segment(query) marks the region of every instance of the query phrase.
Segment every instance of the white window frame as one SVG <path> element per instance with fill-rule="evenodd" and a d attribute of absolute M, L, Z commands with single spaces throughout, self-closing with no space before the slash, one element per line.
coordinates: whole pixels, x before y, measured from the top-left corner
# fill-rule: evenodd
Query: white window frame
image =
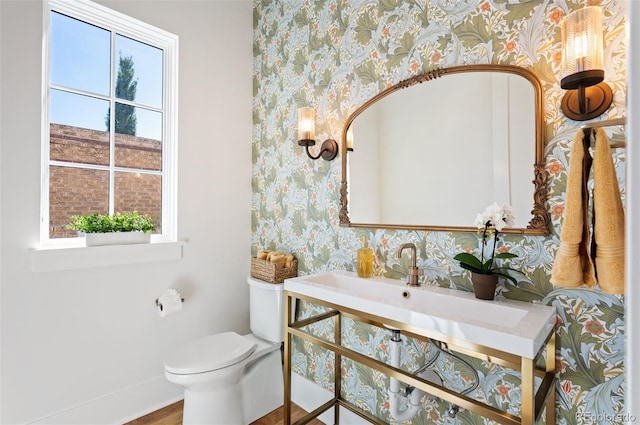
<path fill-rule="evenodd" d="M 178 94 L 178 36 L 157 28 L 128 16 L 87 0 L 46 0 L 44 4 L 43 22 L 44 24 L 43 49 L 42 116 L 41 206 L 40 241 L 41 248 L 59 248 L 84 246 L 83 238 L 49 238 L 49 205 L 50 127 L 49 123 L 50 51 L 50 12 L 55 11 L 161 49 L 163 50 L 163 103 L 164 115 L 162 133 L 162 226 L 162 234 L 151 234 L 151 242 L 177 242 L 177 152 L 178 124 L 177 118 Z"/>

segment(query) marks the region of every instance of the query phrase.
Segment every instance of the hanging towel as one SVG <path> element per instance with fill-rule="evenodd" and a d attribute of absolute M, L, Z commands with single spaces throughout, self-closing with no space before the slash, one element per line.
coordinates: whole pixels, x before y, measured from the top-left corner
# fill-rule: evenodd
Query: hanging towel
<path fill-rule="evenodd" d="M 550 281 L 553 285 L 566 288 L 576 288 L 582 286 L 592 287 L 596 284 L 594 266 L 590 256 L 588 246 L 590 238 L 590 227 L 588 221 L 588 204 L 589 198 L 586 183 L 588 179 L 591 159 L 588 151 L 585 147 L 585 135 L 582 129 L 577 132 L 574 139 L 570 155 L 565 206 L 560 239 L 561 243 L 554 262 Z"/>
<path fill-rule="evenodd" d="M 594 222 L 595 264 L 597 280 L 602 291 L 615 294 L 623 294 L 625 285 L 625 233 L 624 226 L 625 218 L 619 188 L 608 139 L 604 130 L 600 129 L 595 129 L 596 142 L 594 150 L 593 171 L 594 187 L 593 191 L 594 205 Z"/>

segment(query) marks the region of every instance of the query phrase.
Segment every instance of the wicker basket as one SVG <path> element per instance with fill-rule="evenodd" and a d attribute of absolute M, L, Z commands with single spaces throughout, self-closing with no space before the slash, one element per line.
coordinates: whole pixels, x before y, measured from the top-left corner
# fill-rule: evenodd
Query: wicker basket
<path fill-rule="evenodd" d="M 298 276 L 297 275 L 298 269 L 298 264 L 296 258 L 292 262 L 291 267 L 280 267 L 275 263 L 253 257 L 251 259 L 251 266 L 250 273 L 252 277 L 271 283 L 283 283 L 284 279 Z"/>

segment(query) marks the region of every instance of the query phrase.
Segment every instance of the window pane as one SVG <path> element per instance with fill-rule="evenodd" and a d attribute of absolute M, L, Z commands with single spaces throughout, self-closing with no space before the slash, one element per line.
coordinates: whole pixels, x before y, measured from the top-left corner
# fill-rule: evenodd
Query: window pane
<path fill-rule="evenodd" d="M 116 135 L 115 144 L 115 158 L 116 166 L 121 167 L 148 170 L 162 171 L 162 149 L 161 142 L 151 139 L 141 138 L 133 136 L 123 135 Z"/>
<path fill-rule="evenodd" d="M 73 162 L 86 164 L 109 165 L 109 133 L 105 132 L 55 124 L 50 124 L 50 159 L 57 161 Z"/>
<path fill-rule="evenodd" d="M 161 140 L 162 120 L 162 113 L 116 103 L 116 122 L 126 122 L 129 127 L 123 126 L 115 136 L 115 166 L 122 167 L 162 171 L 162 144 Z M 127 130 L 131 133 L 123 133 Z"/>
<path fill-rule="evenodd" d="M 116 103 L 115 130 L 116 134 L 121 134 L 142 137 L 162 141 L 162 113 L 132 106 L 120 103 Z"/>
<path fill-rule="evenodd" d="M 136 135 L 140 137 L 148 138 L 160 141 L 162 140 L 162 113 L 142 108 L 135 108 L 138 126 Z"/>
<path fill-rule="evenodd" d="M 107 213 L 109 202 L 109 171 L 91 170 L 57 166 L 49 166 L 49 212 L 50 222 L 49 238 L 75 237 L 76 233 L 65 228 L 71 220 L 71 215 L 87 215 L 95 213 Z"/>
<path fill-rule="evenodd" d="M 137 211 L 142 214 L 148 214 L 156 223 L 157 227 L 153 233 L 161 233 L 162 189 L 162 178 L 160 175 L 126 172 L 116 172 L 115 177 L 115 212 L 126 212 Z"/>
<path fill-rule="evenodd" d="M 111 45 L 110 32 L 92 25 L 52 11 L 51 16 L 51 44 L 50 49 L 51 83 L 103 95 L 109 95 L 110 79 L 110 63 Z"/>
<path fill-rule="evenodd" d="M 158 108 L 162 107 L 163 92 L 162 75 L 162 62 L 163 54 L 162 50 L 117 34 L 116 39 L 116 52 L 118 52 L 118 69 L 116 87 L 116 97 L 121 99 L 128 100 Z"/>
<path fill-rule="evenodd" d="M 108 131 L 108 120 L 109 102 L 107 101 L 88 96 L 80 95 L 54 89 L 50 89 L 50 123 L 60 124 L 102 131 Z"/>

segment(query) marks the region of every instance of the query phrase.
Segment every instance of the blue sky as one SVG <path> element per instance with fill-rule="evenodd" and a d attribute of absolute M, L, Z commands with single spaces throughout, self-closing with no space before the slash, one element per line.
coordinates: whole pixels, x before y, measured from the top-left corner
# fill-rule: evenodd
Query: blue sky
<path fill-rule="evenodd" d="M 52 89 L 50 93 L 50 122 L 106 131 L 105 119 L 109 106 L 108 101 L 87 94 L 108 96 L 110 91 L 111 69 L 111 33 L 105 30 L 52 11 L 51 18 L 50 70 L 51 83 L 87 93 L 83 95 Z M 154 47 L 141 43 L 120 35 L 115 36 L 115 57 L 117 67 L 119 55 L 133 58 L 135 77 L 138 81 L 135 102 L 157 108 L 162 107 L 162 51 Z M 137 136 L 161 140 L 162 122 L 162 113 L 142 108 L 136 108 Z"/>

